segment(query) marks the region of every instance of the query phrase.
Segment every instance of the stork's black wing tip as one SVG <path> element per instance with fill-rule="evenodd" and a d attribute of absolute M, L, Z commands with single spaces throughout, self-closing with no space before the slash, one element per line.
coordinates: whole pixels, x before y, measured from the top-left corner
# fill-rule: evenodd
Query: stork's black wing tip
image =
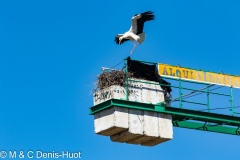
<path fill-rule="evenodd" d="M 154 12 L 150 11 L 145 12 L 141 13 L 143 15 L 153 15 Z"/>
<path fill-rule="evenodd" d="M 116 44 L 119 44 L 119 38 L 117 37 L 115 37 L 114 42 L 115 40 Z"/>
<path fill-rule="evenodd" d="M 146 11 L 148 12 L 141 13 L 142 17 L 147 18 L 145 19 L 149 21 L 150 20 L 154 20 L 155 18 L 154 12 L 150 11 Z"/>
<path fill-rule="evenodd" d="M 119 44 L 119 37 L 116 36 L 114 42 L 115 40 L 116 44 L 120 45 L 127 41 L 129 41 L 129 39 L 127 39 L 123 38 L 121 42 Z"/>

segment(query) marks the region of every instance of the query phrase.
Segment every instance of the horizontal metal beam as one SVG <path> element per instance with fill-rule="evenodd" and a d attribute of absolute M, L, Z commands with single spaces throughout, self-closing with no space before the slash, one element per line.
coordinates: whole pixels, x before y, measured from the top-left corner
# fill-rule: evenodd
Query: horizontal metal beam
<path fill-rule="evenodd" d="M 94 115 L 94 114 L 106 109 L 112 107 L 112 102 L 111 104 L 112 100 L 107 100 L 109 101 L 106 101 L 97 105 L 94 106 L 90 108 L 90 115 Z"/>
<path fill-rule="evenodd" d="M 122 107 L 126 108 L 143 110 L 163 113 L 170 114 L 173 116 L 173 122 L 174 126 L 178 127 L 194 129 L 209 131 L 214 132 L 224 133 L 238 135 L 239 133 L 237 128 L 240 126 L 240 117 L 236 117 L 229 115 L 225 115 L 205 112 L 193 110 L 178 108 L 168 106 L 162 103 L 160 104 L 151 104 L 121 100 L 115 99 L 111 99 L 109 100 L 97 105 L 90 108 L 90 114 L 92 115 L 108 108 L 116 106 L 117 107 Z M 206 123 L 206 124 L 215 123 L 219 125 L 212 127 L 214 126 L 205 125 L 205 129 L 202 125 Z M 200 128 L 203 127 L 203 129 Z"/>
<path fill-rule="evenodd" d="M 228 134 L 236 135 L 240 136 L 240 131 L 238 127 L 232 128 L 234 127 L 230 127 L 219 125 L 213 125 L 206 123 L 189 122 L 188 121 L 174 122 L 173 120 L 173 125 L 176 127 L 178 127 L 192 129 L 205 131 L 214 132 Z"/>
<path fill-rule="evenodd" d="M 116 99 L 111 99 L 109 100 L 94 106 L 90 108 L 90 114 L 92 115 L 96 113 L 106 109 L 114 106 L 118 107 L 122 107 L 136 109 L 143 110 L 154 111 L 155 109 L 155 105 L 151 104 L 136 102 L 129 101 Z"/>
<path fill-rule="evenodd" d="M 165 113 L 166 113 L 180 117 L 180 119 L 184 118 L 188 119 L 201 121 L 206 122 L 210 122 L 224 124 L 235 126 L 240 126 L 240 117 L 235 117 L 233 116 L 220 114 L 212 113 L 205 112 L 192 110 L 178 108 L 170 107 L 165 107 Z"/>
<path fill-rule="evenodd" d="M 181 100 L 182 102 L 184 102 L 194 104 L 202 105 L 207 106 L 207 104 L 205 103 L 194 102 L 192 101 Z M 176 101 L 180 101 L 180 100 L 176 100 Z"/>
<path fill-rule="evenodd" d="M 149 111 L 165 113 L 173 115 L 181 116 L 190 118 L 194 120 L 197 120 L 211 122 L 229 124 L 237 126 L 240 125 L 240 117 L 236 117 L 228 115 L 218 114 L 199 111 L 186 109 L 171 107 L 167 106 L 163 104 L 151 104 L 122 100 L 115 99 L 111 99 L 109 100 L 97 105 L 90 108 L 90 114 L 94 114 L 102 110 L 104 110 L 110 107 L 114 106 L 121 107 L 130 108 Z"/>

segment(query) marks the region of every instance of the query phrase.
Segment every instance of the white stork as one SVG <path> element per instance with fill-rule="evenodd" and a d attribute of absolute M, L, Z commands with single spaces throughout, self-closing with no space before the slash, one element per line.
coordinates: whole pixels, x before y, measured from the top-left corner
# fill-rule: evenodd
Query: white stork
<path fill-rule="evenodd" d="M 134 47 L 131 51 L 130 53 L 131 55 L 133 51 L 136 47 L 138 45 L 142 43 L 144 41 L 145 37 L 145 33 L 143 31 L 144 23 L 147 21 L 154 20 L 155 17 L 151 11 L 149 11 L 139 14 L 137 14 L 132 17 L 132 24 L 130 30 L 123 34 L 118 34 L 115 38 L 115 42 L 120 45 L 125 42 L 129 40 L 133 43 Z M 139 44 L 136 45 L 134 42 L 134 40 Z"/>

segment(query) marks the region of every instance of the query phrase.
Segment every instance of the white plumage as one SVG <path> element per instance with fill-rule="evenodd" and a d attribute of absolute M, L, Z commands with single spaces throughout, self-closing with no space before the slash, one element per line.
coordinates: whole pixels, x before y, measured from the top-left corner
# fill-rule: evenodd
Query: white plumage
<path fill-rule="evenodd" d="M 153 20 L 155 17 L 151 11 L 148 11 L 140 14 L 136 14 L 136 15 L 132 17 L 132 22 L 130 30 L 126 32 L 123 34 L 118 34 L 115 38 L 115 42 L 120 45 L 125 42 L 129 40 L 133 43 L 134 47 L 131 51 L 130 53 L 132 54 L 133 51 L 136 47 L 138 45 L 142 43 L 145 39 L 145 33 L 143 31 L 144 23 L 147 21 Z M 137 45 L 134 42 L 135 40 L 137 43 Z"/>

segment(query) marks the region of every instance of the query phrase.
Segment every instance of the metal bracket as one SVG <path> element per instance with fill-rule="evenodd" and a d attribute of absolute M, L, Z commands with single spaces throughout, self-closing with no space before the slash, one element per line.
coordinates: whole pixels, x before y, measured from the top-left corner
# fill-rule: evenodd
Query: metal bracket
<path fill-rule="evenodd" d="M 174 125 L 172 126 L 179 127 L 178 122 L 173 121 L 172 123 Z"/>
<path fill-rule="evenodd" d="M 206 126 L 208 122 L 205 122 L 205 123 L 202 128 L 204 129 L 202 130 L 208 131 L 208 128 Z"/>
<path fill-rule="evenodd" d="M 240 129 L 239 125 L 236 131 L 236 134 L 239 135 L 240 135 L 240 131 L 237 131 Z"/>

